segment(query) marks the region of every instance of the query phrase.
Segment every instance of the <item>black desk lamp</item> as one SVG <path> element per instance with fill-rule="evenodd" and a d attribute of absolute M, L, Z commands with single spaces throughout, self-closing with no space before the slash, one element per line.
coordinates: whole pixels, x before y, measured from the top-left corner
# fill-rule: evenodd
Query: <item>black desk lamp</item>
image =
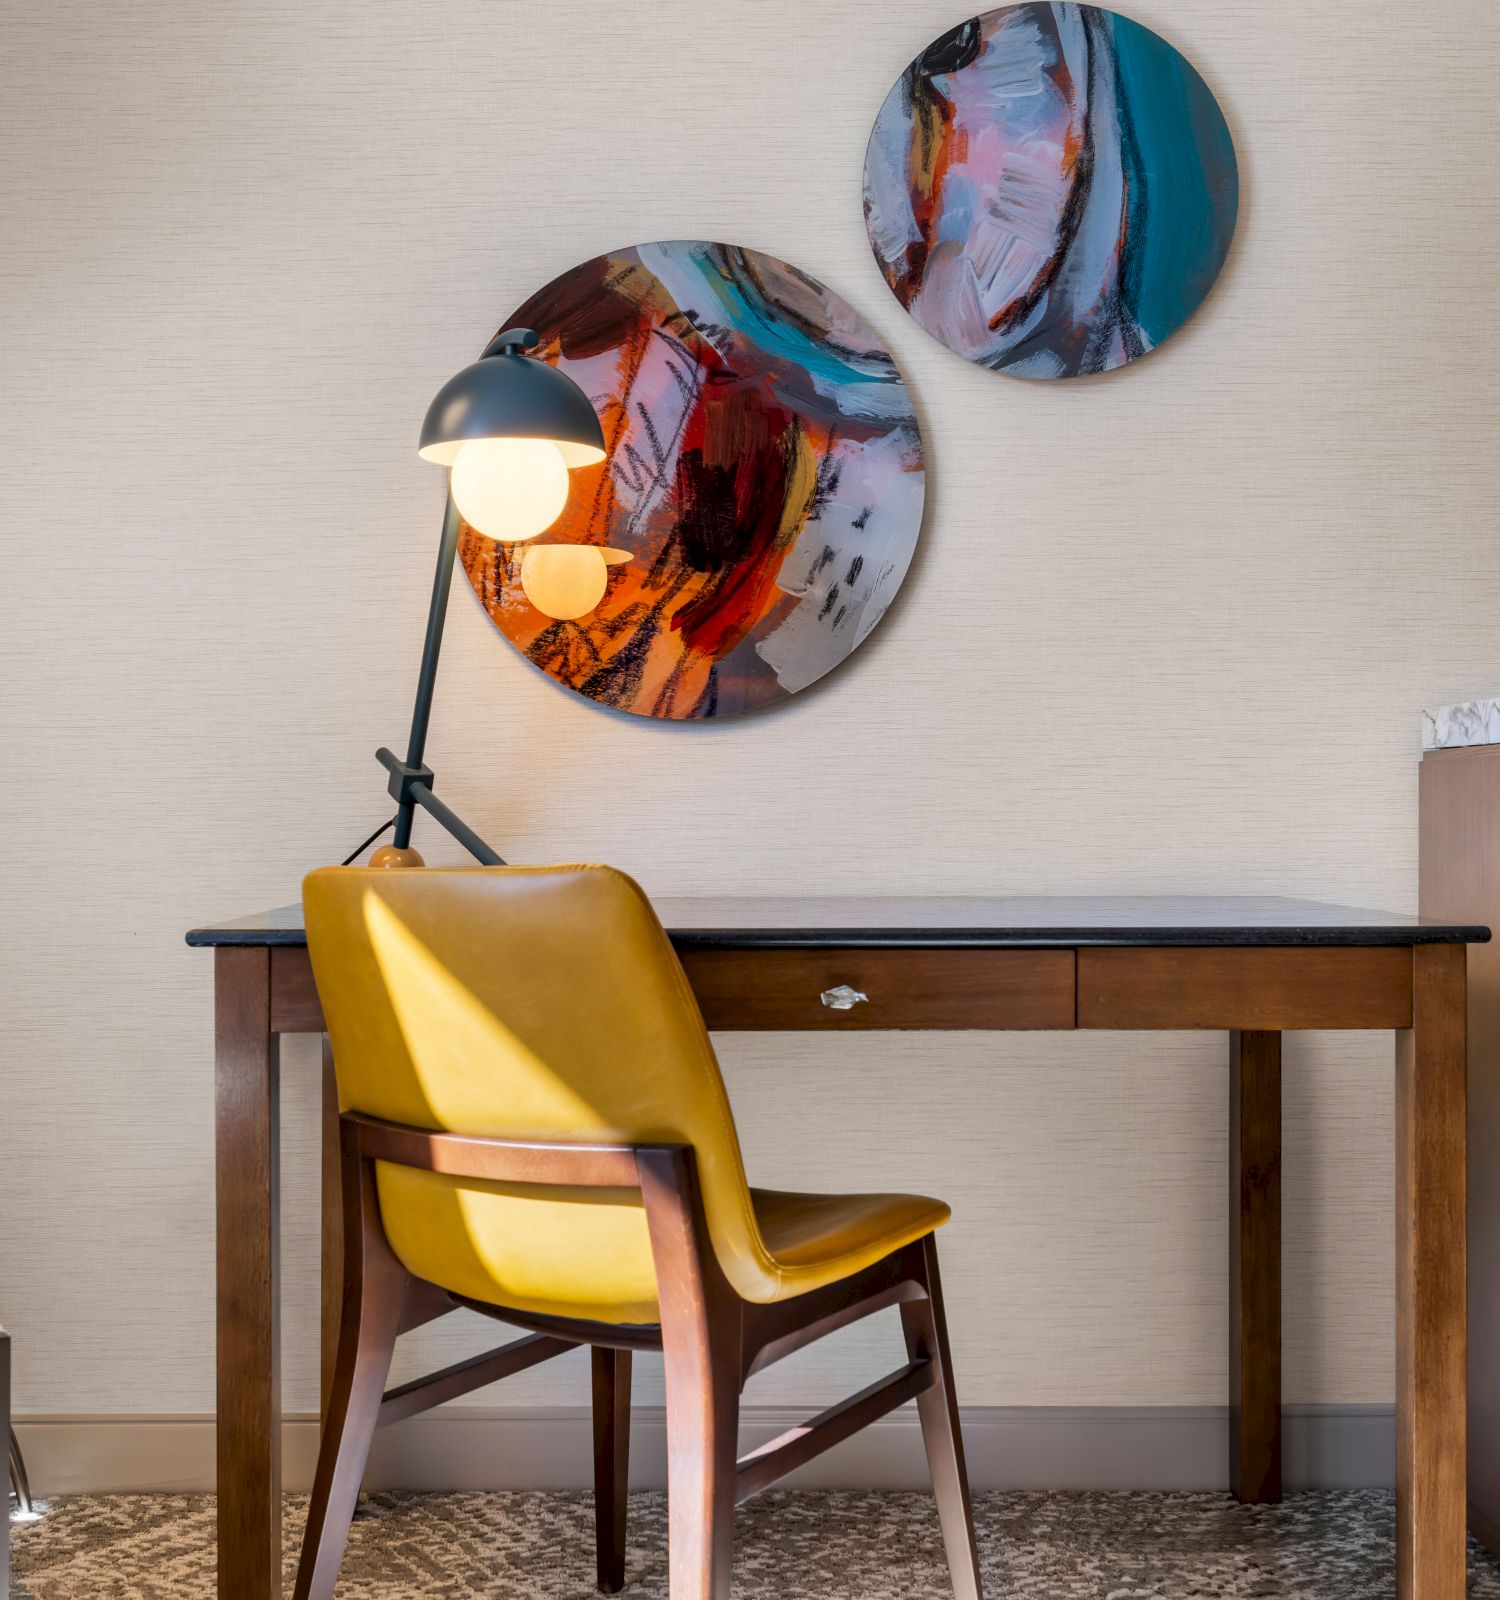
<path fill-rule="evenodd" d="M 496 336 L 479 360 L 449 379 L 433 400 L 423 424 L 418 454 L 450 469 L 449 488 L 406 759 L 382 747 L 376 757 L 391 773 L 389 791 L 398 804 L 392 844 L 374 853 L 372 866 L 423 866 L 422 857 L 410 844 L 415 809 L 423 808 L 482 863 L 502 866 L 504 860 L 434 794 L 432 770 L 422 763 L 460 526 L 465 521 L 487 536 L 510 543 L 530 539 L 552 525 L 567 501 L 569 469 L 599 463 L 605 455 L 602 427 L 587 397 L 567 375 L 522 353 L 537 346 L 539 336 L 529 329 L 509 329 Z"/>

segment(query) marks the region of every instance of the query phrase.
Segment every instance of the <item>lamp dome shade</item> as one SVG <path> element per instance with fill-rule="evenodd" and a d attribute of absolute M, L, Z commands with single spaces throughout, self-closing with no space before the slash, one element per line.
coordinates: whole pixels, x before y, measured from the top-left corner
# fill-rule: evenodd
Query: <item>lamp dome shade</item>
<path fill-rule="evenodd" d="M 548 440 L 556 445 L 569 468 L 596 464 L 605 458 L 604 440 L 600 423 L 586 395 L 569 377 L 546 363 L 526 356 L 522 351 L 538 341 L 530 330 L 509 330 L 494 340 L 489 353 L 448 380 L 432 401 L 422 427 L 418 453 L 426 460 L 451 467 L 461 447 L 470 441 L 503 438 Z"/>

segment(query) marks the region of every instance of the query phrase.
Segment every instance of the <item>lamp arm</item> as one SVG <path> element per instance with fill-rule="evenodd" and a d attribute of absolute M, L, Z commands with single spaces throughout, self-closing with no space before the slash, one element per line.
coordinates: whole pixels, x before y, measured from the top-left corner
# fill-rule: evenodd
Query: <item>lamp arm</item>
<path fill-rule="evenodd" d="M 433 774 L 423 760 L 461 522 L 461 518 L 450 494 L 447 499 L 405 763 L 383 746 L 376 756 L 391 774 L 389 791 L 398 804 L 393 843 L 395 850 L 409 849 L 415 810 L 420 805 L 484 865 L 504 865 L 504 860 L 432 792 Z"/>

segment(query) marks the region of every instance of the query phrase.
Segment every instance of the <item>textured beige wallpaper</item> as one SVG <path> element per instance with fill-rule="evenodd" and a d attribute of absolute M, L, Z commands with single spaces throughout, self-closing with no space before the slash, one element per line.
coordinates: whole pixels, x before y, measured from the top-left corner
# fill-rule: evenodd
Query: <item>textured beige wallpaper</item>
<path fill-rule="evenodd" d="M 654 4 L 187 0 L 29 7 L 6 0 L 0 66 L 0 687 L 5 765 L 0 1315 L 13 1330 L 23 1411 L 206 1411 L 212 1400 L 210 961 L 180 943 L 190 923 L 290 900 L 305 868 L 341 856 L 386 813 L 373 747 L 403 737 L 443 492 L 413 444 L 429 396 L 533 287 L 604 247 L 664 237 L 712 236 L 778 253 L 833 285 L 886 335 L 917 394 L 929 448 L 929 517 L 908 585 L 882 628 L 845 668 L 777 713 L 723 727 L 663 727 L 605 714 L 532 673 L 458 589 L 430 751 L 446 797 L 515 859 L 608 858 L 661 892 L 1267 890 L 1413 907 L 1418 708 L 1500 686 L 1496 263 L 1499 12 L 1486 1 L 1145 0 L 1130 10 L 1187 52 L 1218 93 L 1239 145 L 1245 203 L 1233 258 L 1203 313 L 1159 355 L 1102 381 L 1028 385 L 968 367 L 907 322 L 882 284 L 862 234 L 859 181 L 866 129 L 895 73 L 958 14 L 946 0 L 654 0 Z M 726 1039 L 723 1052 L 754 1175 L 767 1183 L 931 1186 L 957 1206 L 945 1259 L 968 1403 L 1216 1403 L 1225 1393 L 1225 1062 L 1219 1037 Z M 1337 1038 L 1288 1045 L 1287 1392 L 1292 1401 L 1379 1401 L 1392 1396 L 1391 1074 L 1386 1040 Z M 314 1053 L 286 1059 L 288 1403 L 312 1404 Z M 880 1325 L 759 1380 L 752 1400 L 812 1399 L 897 1336 Z M 582 1399 L 581 1373 L 543 1371 L 510 1386 L 516 1403 Z"/>

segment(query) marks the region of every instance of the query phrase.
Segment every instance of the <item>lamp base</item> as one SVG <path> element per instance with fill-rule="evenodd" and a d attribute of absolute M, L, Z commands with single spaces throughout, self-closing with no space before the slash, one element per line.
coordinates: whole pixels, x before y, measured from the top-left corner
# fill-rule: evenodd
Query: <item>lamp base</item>
<path fill-rule="evenodd" d="M 420 868 L 425 866 L 424 858 L 414 847 L 401 848 L 388 845 L 380 848 L 372 854 L 368 865 L 375 868 Z"/>

